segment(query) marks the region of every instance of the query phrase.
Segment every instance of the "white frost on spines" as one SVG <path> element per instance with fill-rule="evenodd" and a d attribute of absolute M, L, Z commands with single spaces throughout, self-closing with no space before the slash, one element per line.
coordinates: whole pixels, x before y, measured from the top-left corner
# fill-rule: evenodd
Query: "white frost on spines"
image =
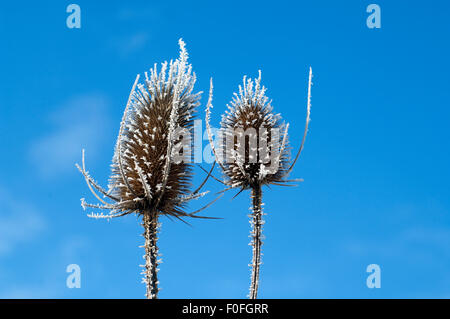
<path fill-rule="evenodd" d="M 104 213 L 92 213 L 88 214 L 89 219 L 90 218 L 99 219 L 109 219 L 113 218 L 113 216 L 109 214 L 107 215 L 102 214 Z"/>
<path fill-rule="evenodd" d="M 121 176 L 112 176 L 108 187 L 109 191 L 118 190 L 120 184 L 124 181 L 126 187 L 130 188 L 128 175 L 131 173 L 139 174 L 136 169 L 136 160 L 132 158 L 128 145 L 141 146 L 146 146 L 145 151 L 148 155 L 148 149 L 154 149 L 156 145 L 149 145 L 146 140 L 154 140 L 157 133 L 157 127 L 152 127 L 153 134 L 149 134 L 150 128 L 141 133 L 138 129 L 138 125 L 137 120 L 150 122 L 147 109 L 145 108 L 154 106 L 155 99 L 170 92 L 174 95 L 170 113 L 168 127 L 169 127 L 168 134 L 163 133 L 163 138 L 166 138 L 168 143 L 167 154 L 160 157 L 160 160 L 165 161 L 163 172 L 164 174 L 162 183 L 166 185 L 170 169 L 170 161 L 173 147 L 172 142 L 172 137 L 177 126 L 178 119 L 182 116 L 185 120 L 190 121 L 194 112 L 195 107 L 201 104 L 199 102 L 201 92 L 194 94 L 192 93 L 196 79 L 195 73 L 192 72 L 192 65 L 188 64 L 188 55 L 184 41 L 179 39 L 180 53 L 179 58 L 174 61 L 166 62 L 162 63 L 159 73 L 157 63 L 147 72 L 145 72 L 144 83 L 138 83 L 135 85 L 137 89 L 132 91 L 130 95 L 129 102 L 122 119 L 120 132 L 116 145 L 115 153 L 113 157 L 113 164 L 115 169 L 119 168 L 122 173 Z M 119 153 L 126 162 L 120 168 L 119 157 Z M 143 158 L 143 162 L 148 168 L 151 163 Z M 161 117 L 159 120 L 164 121 Z"/>
<path fill-rule="evenodd" d="M 153 274 L 158 272 L 158 266 L 162 261 L 156 257 L 160 256 L 159 255 L 159 250 L 155 243 L 157 242 L 159 229 L 161 225 L 160 223 L 154 224 L 148 216 L 144 216 L 143 224 L 145 231 L 143 235 L 145 240 L 143 245 L 139 247 L 145 248 L 146 253 L 143 257 L 145 264 L 140 266 L 143 268 L 141 274 L 145 276 L 143 277 L 142 282 L 146 284 L 146 298 L 152 298 L 156 297 L 153 293 L 153 291 L 156 287 L 156 295 L 159 291 L 159 287 L 158 289 L 159 282 Z M 152 229 L 151 225 L 152 224 L 157 227 Z"/>
<path fill-rule="evenodd" d="M 195 73 L 192 72 L 192 65 L 187 63 L 188 58 L 188 54 L 186 50 L 184 41 L 180 38 L 179 42 L 180 48 L 180 57 L 174 61 L 170 61 L 168 72 L 167 71 L 168 62 L 162 63 L 160 72 L 158 72 L 156 63 L 150 71 L 150 77 L 146 71 L 145 76 L 145 87 L 142 83 L 138 85 L 138 90 L 133 95 L 132 104 L 138 115 L 142 110 L 143 106 L 147 104 L 143 101 L 153 102 L 157 96 L 157 93 L 163 94 L 163 92 L 167 93 L 169 88 L 174 90 L 174 101 L 173 105 L 176 112 L 179 107 L 179 99 L 183 94 L 183 97 L 188 103 L 193 105 L 188 106 L 188 110 L 198 105 L 198 100 L 200 96 L 200 93 L 192 94 L 193 88 L 196 81 Z M 177 112 L 174 113 L 171 117 L 171 121 L 176 120 L 175 116 Z M 166 74 L 168 73 L 167 81 L 166 78 Z"/>
<path fill-rule="evenodd" d="M 212 139 L 213 134 L 212 133 L 210 123 L 211 110 L 213 107 L 212 101 L 213 99 L 213 81 L 211 77 L 210 82 L 210 86 L 208 100 L 205 111 L 206 115 L 205 116 L 205 121 L 208 138 L 212 152 L 214 156 L 216 161 L 222 169 L 224 171 L 226 170 L 222 163 L 221 157 L 218 154 L 216 150 L 215 144 Z"/>
<path fill-rule="evenodd" d="M 135 164 L 135 168 L 137 171 L 140 178 L 140 181 L 145 193 L 147 199 L 151 201 L 152 195 L 153 197 L 151 187 L 147 181 L 145 177 L 144 173 L 140 166 L 138 161 L 136 161 Z"/>
<path fill-rule="evenodd" d="M 281 122 L 281 114 L 273 114 L 273 108 L 271 104 L 271 100 L 265 95 L 266 89 L 261 83 L 261 71 L 259 71 L 257 79 L 253 80 L 244 75 L 242 83 L 239 87 L 238 93 L 234 93 L 231 102 L 227 106 L 228 109 L 222 117 L 221 122 L 221 133 L 226 137 L 236 134 L 237 136 L 242 135 L 242 132 L 236 132 L 236 129 L 248 127 L 253 127 L 255 123 L 260 122 L 260 128 L 271 128 L 276 127 L 282 131 L 285 130 L 284 135 L 280 135 L 278 141 L 272 141 L 266 146 L 267 152 L 260 148 L 258 150 L 258 155 L 264 157 L 264 162 L 260 157 L 259 164 L 266 163 L 270 158 L 269 153 L 277 152 L 278 154 L 275 159 L 277 168 L 275 172 L 272 169 L 268 171 L 266 166 L 260 165 L 256 174 L 250 178 L 262 181 L 269 175 L 276 174 L 279 170 L 280 161 L 288 160 L 287 133 L 287 126 Z M 249 165 L 243 165 L 243 159 L 239 157 L 239 154 L 233 154 L 233 152 L 225 151 L 230 155 L 234 165 L 227 165 L 226 176 L 234 178 L 232 179 L 245 177 L 249 180 L 250 176 L 246 176 L 245 168 Z M 262 138 L 268 138 L 268 132 L 263 132 Z M 258 107 L 259 112 L 254 112 L 254 107 Z M 265 157 L 259 153 L 266 153 Z M 244 119 L 240 116 L 244 114 Z"/>
<path fill-rule="evenodd" d="M 86 204 L 85 198 L 81 198 L 80 201 L 81 199 L 81 205 L 84 211 L 85 210 L 86 210 L 87 205 Z"/>
<path fill-rule="evenodd" d="M 195 200 L 204 196 L 210 192 L 208 191 L 204 191 L 206 192 L 201 192 L 199 193 L 182 196 L 181 196 L 176 199 L 175 198 L 175 202 L 183 203 L 191 200 Z"/>
<path fill-rule="evenodd" d="M 261 203 L 255 207 L 252 205 L 249 209 L 254 213 L 248 216 L 252 218 L 250 219 L 251 229 L 249 237 L 251 238 L 249 245 L 253 246 L 252 247 L 252 263 L 248 265 L 251 269 L 251 281 L 249 297 L 252 298 L 256 298 L 258 288 L 259 284 L 259 266 L 262 264 L 261 259 L 262 254 L 260 253 L 263 238 L 262 234 L 262 230 L 264 222 L 262 218 L 262 207 Z M 252 194 L 252 198 L 254 199 L 255 194 Z"/>

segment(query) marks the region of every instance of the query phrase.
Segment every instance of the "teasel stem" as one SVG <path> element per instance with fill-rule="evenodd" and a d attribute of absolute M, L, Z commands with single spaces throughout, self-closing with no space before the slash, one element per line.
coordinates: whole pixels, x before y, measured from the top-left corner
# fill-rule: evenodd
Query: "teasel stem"
<path fill-rule="evenodd" d="M 252 197 L 252 214 L 250 215 L 252 228 L 251 232 L 251 236 L 252 240 L 251 243 L 253 255 L 251 269 L 252 267 L 251 280 L 249 299 L 256 299 L 257 297 L 259 282 L 259 274 L 261 262 L 262 231 L 262 229 L 264 222 L 262 216 L 262 190 L 260 184 L 257 184 L 252 187 L 251 195 Z"/>
<path fill-rule="evenodd" d="M 158 287 L 159 281 L 158 283 L 157 273 L 159 269 L 157 268 L 159 263 L 158 258 L 157 236 L 158 228 L 159 227 L 158 222 L 157 215 L 151 212 L 145 212 L 143 215 L 143 223 L 144 231 L 143 236 L 145 239 L 145 243 L 143 247 L 145 248 L 145 254 L 143 257 L 145 261 L 144 269 L 142 273 L 144 276 L 143 281 L 146 285 L 146 295 L 147 299 L 157 299 L 159 289 Z"/>

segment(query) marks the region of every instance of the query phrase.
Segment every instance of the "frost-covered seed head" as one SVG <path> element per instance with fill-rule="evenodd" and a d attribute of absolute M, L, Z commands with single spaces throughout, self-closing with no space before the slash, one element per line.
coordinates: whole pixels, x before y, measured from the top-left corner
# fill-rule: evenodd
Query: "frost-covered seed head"
<path fill-rule="evenodd" d="M 263 185 L 281 181 L 289 166 L 290 156 L 287 134 L 287 126 L 281 120 L 281 115 L 273 113 L 271 102 L 265 94 L 266 88 L 261 85 L 261 71 L 255 80 L 243 78 L 243 86 L 239 86 L 239 93 L 235 93 L 221 122 L 220 137 L 221 135 L 219 150 L 224 154 L 225 158 L 223 162 L 224 172 L 230 184 L 239 185 L 243 188 L 249 188 L 256 184 Z"/>
<path fill-rule="evenodd" d="M 175 216 L 185 216 L 183 209 L 185 201 L 179 199 L 188 196 L 192 174 L 192 168 L 188 160 L 177 163 L 171 162 L 172 150 L 181 141 L 173 139 L 173 132 L 178 128 L 186 129 L 190 132 L 193 127 L 195 108 L 199 105 L 200 93 L 192 93 L 196 79 L 191 65 L 187 63 L 188 56 L 184 42 L 180 40 L 180 56 L 177 60 L 163 63 L 159 72 L 156 63 L 146 76 L 144 83 L 137 86 L 137 90 L 133 92 L 122 124 L 113 161 L 109 185 L 110 193 L 122 202 L 130 203 L 123 206 L 121 210 L 139 213 L 150 210 L 159 214 L 165 214 Z"/>

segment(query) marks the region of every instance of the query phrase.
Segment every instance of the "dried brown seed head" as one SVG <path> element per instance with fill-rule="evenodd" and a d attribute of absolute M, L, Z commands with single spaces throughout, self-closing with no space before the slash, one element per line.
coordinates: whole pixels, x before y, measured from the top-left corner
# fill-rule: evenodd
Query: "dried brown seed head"
<path fill-rule="evenodd" d="M 239 86 L 239 94 L 235 94 L 221 122 L 221 144 L 220 151 L 225 154 L 225 161 L 223 161 L 224 172 L 230 184 L 248 188 L 255 184 L 262 185 L 281 181 L 290 160 L 287 131 L 287 126 L 282 121 L 280 115 L 273 112 L 271 102 L 265 94 L 266 88 L 261 85 L 261 71 L 255 80 L 243 78 L 243 86 Z"/>

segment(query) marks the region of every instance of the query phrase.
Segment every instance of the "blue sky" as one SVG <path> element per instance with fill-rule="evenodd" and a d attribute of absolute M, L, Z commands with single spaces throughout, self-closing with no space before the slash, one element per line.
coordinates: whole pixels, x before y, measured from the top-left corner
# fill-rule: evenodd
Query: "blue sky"
<path fill-rule="evenodd" d="M 80 161 L 82 148 L 86 149 L 88 170 L 105 185 L 120 120 L 135 75 L 146 71 L 154 64 L 177 57 L 179 37 L 185 40 L 197 78 L 196 90 L 207 92 L 211 75 L 215 82 L 213 123 L 218 124 L 222 112 L 245 74 L 255 77 L 259 69 L 276 111 L 290 124 L 290 140 L 295 149 L 299 145 L 304 125 L 308 67 L 313 66 L 314 76 L 311 125 L 303 154 L 291 176 L 306 180 L 295 188 L 274 187 L 264 192 L 266 219 L 260 290 L 261 298 L 450 298 L 450 154 L 449 149 L 450 85 L 449 1 L 375 1 L 381 8 L 381 30 L 366 27 L 368 1 L 323 1 L 169 1 L 77 1 L 81 8 L 82 29 L 67 29 L 66 1 L 42 1 L 24 4 L 4 2 L 0 9 L 0 103 L 1 111 L 0 204 L 0 298 L 143 298 L 145 291 L 138 265 L 142 263 L 142 229 L 135 215 L 109 221 L 88 219 L 80 206 L 80 197 L 94 201 L 74 164 Z M 161 298 L 245 298 L 248 292 L 250 259 L 248 209 L 250 202 L 247 192 L 232 200 L 231 192 L 204 213 L 224 220 L 194 220 L 191 227 L 164 219 L 159 242 L 163 260 L 160 273 Z M 82 268 L 82 288 L 66 288 L 66 266 L 75 263 Z M 381 289 L 369 289 L 366 285 L 366 266 L 375 263 L 381 266 Z M 221 185 L 211 180 L 206 188 L 219 192 Z M 199 114 L 202 119 L 207 97 L 203 95 Z M 192 211 L 206 202 L 191 203 Z M 196 184 L 203 178 L 200 172 L 195 179 Z"/>

